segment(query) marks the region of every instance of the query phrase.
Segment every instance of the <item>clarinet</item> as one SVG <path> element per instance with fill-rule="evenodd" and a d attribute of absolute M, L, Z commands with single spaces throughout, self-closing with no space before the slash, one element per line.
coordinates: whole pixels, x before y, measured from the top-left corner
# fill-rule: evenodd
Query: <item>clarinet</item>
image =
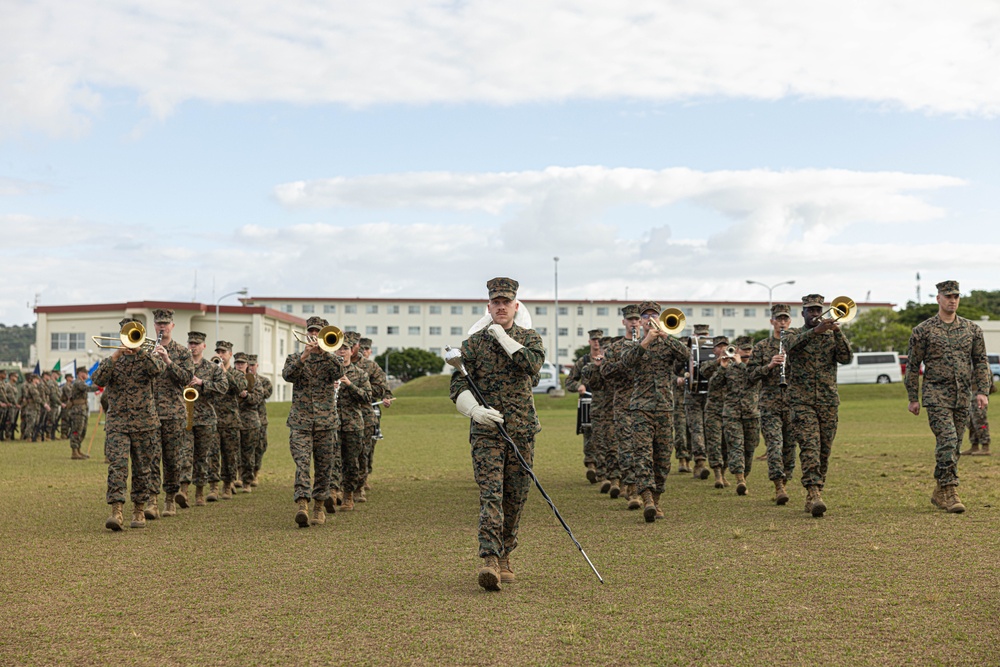
<path fill-rule="evenodd" d="M 783 360 L 780 367 L 779 386 L 783 388 L 788 386 L 786 375 L 786 362 Z M 785 330 L 779 331 L 779 354 L 784 355 L 783 338 L 785 334 Z"/>

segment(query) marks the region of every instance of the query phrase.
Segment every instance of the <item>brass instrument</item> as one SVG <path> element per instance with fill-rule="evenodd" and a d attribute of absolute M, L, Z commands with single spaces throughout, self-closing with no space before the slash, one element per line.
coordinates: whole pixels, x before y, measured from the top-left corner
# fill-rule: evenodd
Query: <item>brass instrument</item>
<path fill-rule="evenodd" d="M 123 348 L 151 352 L 160 344 L 160 335 L 157 339 L 147 338 L 145 327 L 139 322 L 131 321 L 122 326 L 118 337 L 106 336 L 92 336 L 95 345 L 102 349 L 119 349 Z M 118 341 L 121 345 L 116 345 L 101 341 Z"/>
<path fill-rule="evenodd" d="M 653 326 L 670 335 L 676 335 L 682 331 L 685 327 L 686 317 L 681 309 L 675 308 L 667 308 L 662 311 L 657 319 L 653 320 Z"/>
<path fill-rule="evenodd" d="M 739 356 L 739 352 L 737 348 L 733 345 L 728 345 L 725 349 L 720 357 L 720 365 L 725 366 L 731 361 Z"/>
<path fill-rule="evenodd" d="M 218 366 L 222 367 L 223 365 L 223 360 L 220 356 L 216 355 L 210 359 L 210 362 Z"/>
<path fill-rule="evenodd" d="M 193 427 L 194 405 L 199 396 L 198 390 L 194 387 L 186 387 L 183 391 L 182 396 L 185 403 L 187 421 L 186 422 L 186 430 L 190 431 Z"/>
<path fill-rule="evenodd" d="M 301 333 L 297 331 L 292 331 L 293 335 L 299 342 L 307 345 L 313 343 L 318 344 L 319 348 L 326 352 L 334 352 L 342 346 L 344 341 L 344 332 L 336 326 L 330 325 L 321 329 L 316 336 Z"/>
<path fill-rule="evenodd" d="M 846 296 L 839 296 L 831 301 L 831 306 L 814 320 L 817 326 L 825 319 L 837 323 L 847 323 L 854 319 L 858 313 L 858 309 L 855 301 Z M 824 317 L 830 315 L 829 319 Z"/>
<path fill-rule="evenodd" d="M 247 384 L 247 391 L 250 392 L 252 391 L 255 385 L 256 377 L 253 373 L 249 372 L 245 373 Z"/>

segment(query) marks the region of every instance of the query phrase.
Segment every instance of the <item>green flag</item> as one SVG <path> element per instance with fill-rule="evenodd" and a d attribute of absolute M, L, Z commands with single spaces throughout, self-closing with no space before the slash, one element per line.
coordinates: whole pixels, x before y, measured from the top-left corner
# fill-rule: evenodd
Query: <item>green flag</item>
<path fill-rule="evenodd" d="M 58 359 L 53 369 L 53 371 L 58 372 L 61 370 L 61 359 Z"/>

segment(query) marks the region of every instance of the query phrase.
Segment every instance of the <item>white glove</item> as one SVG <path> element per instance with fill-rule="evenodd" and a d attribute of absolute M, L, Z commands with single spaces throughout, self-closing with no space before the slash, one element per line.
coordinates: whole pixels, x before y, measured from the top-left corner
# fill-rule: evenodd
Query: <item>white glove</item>
<path fill-rule="evenodd" d="M 524 346 L 512 339 L 500 325 L 493 323 L 487 330 L 500 344 L 511 359 L 518 350 L 523 349 Z"/>
<path fill-rule="evenodd" d="M 471 391 L 465 390 L 456 398 L 456 407 L 460 413 L 472 419 L 477 423 L 483 425 L 491 425 L 502 424 L 504 420 L 500 412 L 492 408 L 485 408 L 478 403 Z"/>

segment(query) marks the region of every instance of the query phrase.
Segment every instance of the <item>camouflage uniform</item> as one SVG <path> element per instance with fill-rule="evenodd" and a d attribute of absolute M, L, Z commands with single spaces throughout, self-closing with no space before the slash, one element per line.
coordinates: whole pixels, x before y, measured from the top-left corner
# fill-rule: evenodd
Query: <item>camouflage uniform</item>
<path fill-rule="evenodd" d="M 970 403 L 973 394 L 988 395 L 991 378 L 982 331 L 979 326 L 967 319 L 957 316 L 953 324 L 946 324 L 936 315 L 914 327 L 909 343 L 909 356 L 905 381 L 910 402 L 917 402 L 920 387 L 919 370 L 923 362 L 922 405 L 926 409 L 930 426 L 936 438 L 934 477 L 941 486 L 958 485 L 957 467 L 963 431 L 969 419 Z"/>
<path fill-rule="evenodd" d="M 689 377 L 686 383 L 683 399 L 689 458 L 693 459 L 695 463 L 707 461 L 707 453 L 705 429 L 708 394 L 704 393 L 707 388 L 707 382 L 701 384 L 698 380 L 703 365 L 711 361 L 713 355 L 700 342 L 708 338 L 708 325 L 695 325 L 695 333 L 699 346 L 699 362 L 697 366 L 693 365 L 691 344 L 695 340 L 691 337 L 681 340 L 687 345 L 689 352 L 689 362 L 685 372 L 691 373 L 694 377 Z"/>
<path fill-rule="evenodd" d="M 358 364 L 350 363 L 344 367 L 344 374 L 351 384 L 340 382 L 337 394 L 337 407 L 339 415 L 339 427 L 338 431 L 339 451 L 335 444 L 331 465 L 330 481 L 332 489 L 341 490 L 346 495 L 362 489 L 366 471 L 361 468 L 364 449 L 365 422 L 364 411 L 365 406 L 371 407 L 372 393 L 368 375 Z"/>
<path fill-rule="evenodd" d="M 565 382 L 565 391 L 573 393 L 578 393 L 581 383 L 585 386 L 588 392 L 594 391 L 588 382 L 583 381 L 583 368 L 592 362 L 590 354 L 586 353 L 575 362 Z M 584 466 L 597 465 L 597 459 L 592 440 L 592 426 L 586 426 L 582 427 Z M 592 425 L 594 408 L 592 401 L 591 413 Z"/>
<path fill-rule="evenodd" d="M 977 403 L 975 394 L 970 401 L 970 409 L 969 439 L 974 448 L 982 446 L 988 449 L 991 442 L 987 411 L 989 406 L 979 409 Z"/>
<path fill-rule="evenodd" d="M 627 485 L 635 484 L 636 459 L 635 438 L 629 407 L 631 400 L 634 370 L 623 362 L 623 351 L 636 343 L 624 338 L 619 338 L 610 344 L 604 352 L 604 359 L 600 367 L 601 373 L 607 392 L 612 395 L 611 407 L 613 427 L 613 439 L 618 453 L 618 466 L 621 482 Z"/>
<path fill-rule="evenodd" d="M 261 388 L 262 399 L 258 404 L 258 414 L 260 425 L 257 441 L 257 447 L 254 460 L 254 479 L 258 477 L 261 468 L 263 456 L 267 449 L 268 445 L 267 431 L 268 427 L 266 400 L 272 396 L 273 388 L 271 381 L 265 376 L 259 374 L 257 381 Z"/>
<path fill-rule="evenodd" d="M 69 378 L 60 386 L 59 399 L 61 407 L 59 424 L 60 438 L 69 439 L 70 427 L 69 403 L 71 391 L 75 378 Z"/>
<path fill-rule="evenodd" d="M 20 412 L 20 406 L 22 394 L 22 390 L 17 381 L 17 373 L 11 373 L 7 378 L 8 393 L 10 404 L 7 410 L 6 433 L 6 437 L 9 441 L 14 439 L 14 433 L 17 427 L 17 423 Z"/>
<path fill-rule="evenodd" d="M 341 362 L 335 355 L 319 350 L 303 360 L 300 353 L 287 356 L 282 372 L 283 380 L 293 384 L 292 403 L 287 421 L 290 432 L 290 451 L 296 466 L 294 501 L 313 499 L 321 502 L 329 497 L 330 479 L 335 434 L 339 429 L 339 418 L 336 404 L 335 383 L 344 374 Z M 310 490 L 310 462 L 314 467 L 315 475 Z"/>
<path fill-rule="evenodd" d="M 34 382 L 37 376 L 32 374 L 24 384 L 21 395 L 22 433 L 22 440 L 37 441 L 36 431 L 39 426 L 39 420 L 44 409 L 44 398 L 42 392 L 42 384 Z"/>
<path fill-rule="evenodd" d="M 372 402 L 380 401 L 386 398 L 393 398 L 385 372 L 373 360 L 362 355 L 358 355 L 358 359 L 354 361 L 368 376 L 372 394 L 371 398 Z M 363 483 L 371 472 L 375 443 L 376 425 L 377 421 L 374 406 L 369 402 L 364 408 L 365 430 L 363 440 L 364 447 L 360 462 Z M 361 339 L 361 345 L 364 350 L 367 339 Z M 371 344 L 369 340 L 367 344 L 370 348 Z"/>
<path fill-rule="evenodd" d="M 13 407 L 17 403 L 17 398 L 13 385 L 8 382 L 5 372 L 0 371 L 0 441 L 7 439 L 10 421 L 12 419 Z"/>
<path fill-rule="evenodd" d="M 717 359 L 702 363 L 701 368 L 702 376 L 708 380 L 708 393 L 705 398 L 704 417 L 704 437 L 708 464 L 712 469 L 725 467 L 728 460 L 728 443 L 724 437 L 723 422 L 723 413 L 725 401 L 725 383 L 720 373 L 721 367 Z"/>
<path fill-rule="evenodd" d="M 790 480 L 795 466 L 795 449 L 787 387 L 780 387 L 781 366 L 766 370 L 773 356 L 778 354 L 779 340 L 772 336 L 758 342 L 755 346 L 749 363 L 750 367 L 762 368 L 764 373 L 761 384 L 759 407 L 761 413 L 760 422 L 762 434 L 765 442 L 768 465 L 768 480 Z"/>
<path fill-rule="evenodd" d="M 746 364 L 729 362 L 727 366 L 718 370 L 716 375 L 725 388 L 725 395 L 723 407 L 723 428 L 728 448 L 728 469 L 734 475 L 750 475 L 754 451 L 759 442 L 760 414 L 758 406 L 760 379 L 763 374 L 758 367 L 751 367 Z M 750 346 L 748 337 L 743 348 L 737 341 L 738 348 L 746 349 Z"/>
<path fill-rule="evenodd" d="M 247 387 L 245 375 L 234 368 L 224 369 L 228 382 L 226 394 L 215 394 L 213 404 L 217 417 L 218 444 L 221 456 L 220 476 L 225 486 L 231 485 L 237 477 L 238 473 L 240 445 L 240 421 L 238 397 Z M 218 341 L 215 348 L 225 347 L 232 348 L 232 344 L 225 341 Z M 213 455 L 213 468 L 215 462 Z"/>
<path fill-rule="evenodd" d="M 190 351 L 172 339 L 163 346 L 171 360 L 163 372 L 154 381 L 157 413 L 160 421 L 159 434 L 159 447 L 153 449 L 151 463 L 151 495 L 157 496 L 161 489 L 161 461 L 162 465 L 162 487 L 168 498 L 179 491 L 183 452 L 187 449 L 186 410 L 182 395 L 184 387 L 189 383 L 194 374 L 194 365 Z M 172 310 L 169 320 L 165 320 L 158 310 L 153 313 L 156 321 L 172 321 Z"/>
<path fill-rule="evenodd" d="M 87 394 L 98 391 L 97 385 L 89 385 L 84 381 L 78 379 L 71 384 L 67 383 L 69 389 L 67 397 L 67 404 L 66 413 L 70 422 L 68 433 L 72 450 L 80 450 L 82 446 L 82 440 L 86 436 L 88 419 Z"/>
<path fill-rule="evenodd" d="M 164 372 L 165 363 L 157 356 L 142 351 L 132 354 L 124 354 L 116 361 L 112 356 L 102 360 L 93 374 L 93 383 L 108 388 L 108 408 L 105 420 L 106 441 L 105 452 L 109 462 L 106 500 L 108 504 L 123 503 L 125 499 L 129 458 L 132 466 L 132 479 L 131 500 L 138 505 L 146 501 L 151 491 L 150 466 L 152 450 L 158 446 L 159 426 L 154 389 L 154 379 Z"/>
<path fill-rule="evenodd" d="M 541 428 L 535 410 L 532 392 L 533 376 L 539 373 L 545 358 L 545 352 L 541 338 L 535 331 L 513 324 L 506 334 L 523 347 L 510 356 L 486 328 L 473 334 L 461 344 L 461 356 L 467 371 L 481 392 L 487 404 L 501 413 L 504 420 L 503 425 L 528 465 L 532 465 L 535 435 Z M 486 558 L 491 556 L 506 557 L 517 547 L 519 522 L 532 479 L 521 467 L 513 449 L 500 436 L 495 426 L 480 424 L 470 419 L 470 440 L 474 474 L 480 491 L 479 542 L 479 557 Z M 491 298 L 515 298 L 517 284 L 513 280 L 506 284 L 493 279 L 489 282 Z M 468 382 L 460 372 L 454 372 L 451 379 L 450 396 L 454 402 L 468 389 Z M 508 291 L 509 283 L 513 283 L 513 290 Z"/>
<path fill-rule="evenodd" d="M 249 385 L 249 377 L 254 377 L 254 385 L 252 389 L 247 389 L 247 396 L 238 398 L 239 416 L 239 439 L 240 443 L 239 466 L 240 478 L 246 490 L 255 479 L 256 462 L 255 458 L 258 446 L 258 438 L 260 430 L 260 421 L 258 407 L 263 401 L 263 387 L 258 377 L 245 372 L 244 378 Z"/>
<path fill-rule="evenodd" d="M 46 415 L 45 428 L 45 432 L 50 439 L 55 439 L 59 420 L 61 413 L 61 401 L 60 388 L 57 380 L 50 375 L 49 379 L 44 383 L 47 390 L 47 402 L 51 408 Z"/>
<path fill-rule="evenodd" d="M 615 439 L 613 413 L 613 404 L 614 394 L 613 387 L 603 379 L 601 367 L 591 361 L 583 367 L 581 377 L 583 383 L 592 395 L 591 412 L 591 433 L 590 438 L 591 448 L 596 460 L 596 477 L 598 481 L 620 479 L 621 475 L 618 460 L 618 444 Z M 614 342 L 614 338 L 606 337 L 601 339 L 601 348 L 605 349 Z"/>
<path fill-rule="evenodd" d="M 193 409 L 190 453 L 182 458 L 181 464 L 180 483 L 185 484 L 193 483 L 198 487 L 203 487 L 207 484 L 220 482 L 218 471 L 218 460 L 215 451 L 217 447 L 217 415 L 214 408 L 214 403 L 217 398 L 227 393 L 229 386 L 228 376 L 222 368 L 203 357 L 193 368 L 193 376 L 201 380 L 201 384 L 195 387 L 200 394 L 194 404 Z M 203 343 L 204 335 L 194 331 L 188 335 L 190 340 Z"/>
<path fill-rule="evenodd" d="M 786 351 L 786 376 L 789 384 L 788 395 L 792 418 L 793 437 L 800 450 L 801 477 L 803 488 L 815 487 L 820 490 L 824 487 L 830 454 L 837 430 L 839 398 L 837 383 L 838 364 L 850 363 L 853 357 L 850 344 L 840 330 L 817 333 L 812 327 L 786 333 L 784 346 Z M 823 297 L 819 295 L 809 295 L 802 300 L 805 307 L 817 300 L 822 307 Z"/>
<path fill-rule="evenodd" d="M 676 458 L 681 461 L 688 460 L 692 458 L 687 431 L 687 423 L 685 403 L 685 393 L 675 385 L 674 392 L 672 421 L 673 435 L 673 446 Z"/>

